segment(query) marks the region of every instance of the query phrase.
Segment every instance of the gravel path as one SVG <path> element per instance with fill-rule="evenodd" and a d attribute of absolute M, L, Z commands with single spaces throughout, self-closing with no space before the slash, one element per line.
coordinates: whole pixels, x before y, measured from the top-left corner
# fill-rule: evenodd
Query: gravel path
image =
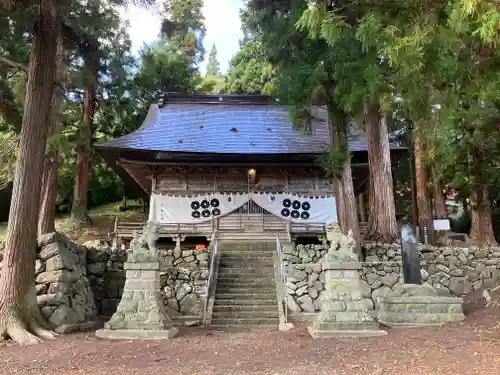
<path fill-rule="evenodd" d="M 6 343 L 0 345 L 0 374 L 41 375 L 74 375 L 78 374 L 105 375 L 228 375 L 232 374 L 273 375 L 369 375 L 487 375 L 500 374 L 500 331 L 494 317 L 500 317 L 499 303 L 494 303 L 493 307 L 472 313 L 464 323 L 439 328 L 392 330 L 387 337 L 361 339 L 311 340 L 303 324 L 286 333 L 260 331 L 236 333 L 220 333 L 198 328 L 185 329 L 178 338 L 171 341 L 112 341 L 96 339 L 92 333 L 69 335 L 52 342 L 22 348 Z"/>

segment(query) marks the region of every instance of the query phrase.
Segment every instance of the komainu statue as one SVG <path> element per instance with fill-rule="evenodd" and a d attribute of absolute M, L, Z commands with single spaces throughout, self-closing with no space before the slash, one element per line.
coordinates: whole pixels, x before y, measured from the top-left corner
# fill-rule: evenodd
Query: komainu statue
<path fill-rule="evenodd" d="M 133 263 L 153 262 L 158 261 L 158 256 L 155 247 L 155 243 L 157 239 L 157 235 L 154 227 L 150 222 L 144 227 L 142 232 L 136 232 L 130 244 L 130 249 L 127 250 L 127 261 Z"/>
<path fill-rule="evenodd" d="M 356 242 L 353 236 L 352 230 L 349 230 L 348 234 L 344 235 L 340 229 L 339 225 L 336 223 L 329 223 L 326 227 L 326 236 L 328 241 L 330 241 L 330 247 L 326 256 L 325 261 L 330 262 L 342 263 L 351 262 L 358 262 L 358 257 L 355 251 L 356 247 Z"/>

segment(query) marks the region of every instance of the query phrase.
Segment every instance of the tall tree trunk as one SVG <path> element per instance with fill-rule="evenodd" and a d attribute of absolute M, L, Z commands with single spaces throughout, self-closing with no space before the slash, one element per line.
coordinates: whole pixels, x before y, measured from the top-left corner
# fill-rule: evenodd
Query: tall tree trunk
<path fill-rule="evenodd" d="M 57 42 L 59 33 L 56 8 L 52 0 L 41 0 L 39 14 L 33 29 L 33 36 L 26 88 L 22 127 L 20 136 L 19 153 L 14 180 L 4 259 L 4 264 L 0 278 L 0 337 L 7 335 L 20 344 L 33 344 L 39 342 L 39 337 L 50 339 L 56 337 L 53 333 L 43 328 L 45 324 L 37 305 L 34 283 L 35 269 L 35 258 L 37 246 L 37 223 L 39 214 L 40 190 L 44 160 L 44 150 L 49 121 L 56 69 Z"/>
<path fill-rule="evenodd" d="M 470 239 L 477 241 L 480 245 L 493 247 L 498 245 L 494 235 L 492 224 L 491 211 L 491 203 L 490 203 L 488 187 L 486 184 L 479 184 L 474 187 L 472 197 L 471 195 L 472 218 L 472 222 L 470 234 Z"/>
<path fill-rule="evenodd" d="M 421 131 L 420 123 L 417 120 L 414 124 L 414 146 L 415 162 L 416 184 L 416 192 L 418 212 L 418 222 L 420 233 L 420 238 L 422 242 L 424 239 L 424 228 L 428 229 L 427 233 L 430 233 L 429 223 L 431 215 L 431 209 L 427 189 L 428 178 L 426 169 L 423 163 Z"/>
<path fill-rule="evenodd" d="M 40 212 L 40 216 L 38 222 L 38 235 L 55 232 L 55 222 L 57 191 L 57 180 L 60 158 L 59 145 L 57 145 L 46 151 L 42 185 Z M 62 38 L 59 38 L 57 56 L 57 69 L 56 84 L 54 90 L 52 101 L 52 110 L 49 130 L 50 134 L 56 134 L 60 131 L 62 124 L 61 120 L 62 102 L 64 91 L 66 68 L 64 60 L 64 47 Z"/>
<path fill-rule="evenodd" d="M 395 202 L 393 190 L 393 179 L 391 169 L 391 163 L 388 131 L 385 117 L 381 115 L 379 104 L 365 104 L 365 113 L 368 141 L 369 176 L 370 178 L 370 193 L 368 225 L 366 238 L 372 240 L 380 241 L 386 243 L 392 243 L 398 238 L 398 231 L 395 210 Z"/>
<path fill-rule="evenodd" d="M 42 187 L 40 214 L 38 222 L 38 235 L 55 232 L 55 222 L 57 193 L 57 180 L 59 164 L 59 152 L 56 150 L 52 150 L 46 154 L 45 158 Z"/>
<path fill-rule="evenodd" d="M 432 176 L 433 190 L 435 202 L 436 210 L 436 215 L 440 218 L 448 218 L 448 212 L 446 207 L 445 198 L 443 192 L 442 184 L 436 173 L 436 168 L 433 163 L 430 168 L 431 176 Z"/>
<path fill-rule="evenodd" d="M 333 176 L 333 184 L 335 192 L 336 203 L 337 211 L 338 221 L 340 228 L 344 231 L 347 226 L 346 217 L 345 200 L 345 196 L 341 178 L 337 176 Z"/>
<path fill-rule="evenodd" d="M 91 145 L 93 126 L 93 121 L 96 92 L 94 83 L 87 83 L 84 90 L 83 119 L 83 125 L 81 135 L 81 144 L 77 149 L 77 153 L 76 172 L 72 207 L 71 214 L 71 219 L 75 225 L 80 226 L 89 221 L 88 212 L 88 197 L 89 177 Z"/>
<path fill-rule="evenodd" d="M 336 179 L 337 204 L 339 216 L 339 223 L 342 230 L 346 235 L 350 229 L 356 242 L 358 253 L 361 253 L 361 243 L 359 231 L 359 223 L 357 213 L 357 208 L 352 176 L 351 161 L 351 156 L 347 146 L 347 120 L 346 116 L 340 115 L 336 115 L 334 110 L 329 107 L 329 122 L 331 142 L 332 148 L 345 147 L 347 155 L 346 162 L 344 163 L 341 176 Z"/>

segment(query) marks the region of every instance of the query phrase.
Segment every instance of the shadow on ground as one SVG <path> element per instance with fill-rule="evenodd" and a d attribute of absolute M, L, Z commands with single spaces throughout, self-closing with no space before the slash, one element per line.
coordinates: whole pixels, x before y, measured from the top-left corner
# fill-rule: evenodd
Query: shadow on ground
<path fill-rule="evenodd" d="M 329 339 L 313 341 L 307 333 L 305 324 L 285 333 L 276 331 L 260 331 L 233 333 L 216 332 L 203 328 L 187 328 L 182 330 L 180 336 L 171 341 L 112 341 L 96 339 L 92 333 L 69 335 L 57 340 L 32 347 L 22 348 L 6 343 L 0 347 L 0 374 L 72 375 L 76 374 L 149 375 L 227 375 L 231 374 L 308 375 L 337 375 L 382 375 L 460 375 L 479 374 L 484 375 L 500 373 L 500 352 L 499 339 L 500 299 L 497 293 L 488 309 L 473 311 L 463 323 L 436 328 L 391 330 L 387 337 L 352 339 Z"/>

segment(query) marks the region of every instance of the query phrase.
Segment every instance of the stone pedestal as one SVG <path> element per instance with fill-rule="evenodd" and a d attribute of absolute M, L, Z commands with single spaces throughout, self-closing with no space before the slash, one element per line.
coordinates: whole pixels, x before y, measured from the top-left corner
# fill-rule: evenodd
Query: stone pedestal
<path fill-rule="evenodd" d="M 465 317 L 463 313 L 462 298 L 456 297 L 447 297 L 439 296 L 437 292 L 432 286 L 428 285 L 403 284 L 395 288 L 392 297 L 379 297 L 379 308 L 377 316 L 379 322 L 391 327 L 420 327 L 441 325 L 447 323 L 463 321 Z"/>
<path fill-rule="evenodd" d="M 160 266 L 159 262 L 151 261 L 143 262 L 125 263 L 126 277 L 124 291 L 116 312 L 112 317 L 109 322 L 105 323 L 104 329 L 96 332 L 96 337 L 115 339 L 168 339 L 174 337 L 178 332 L 178 328 L 172 326 L 172 322 L 165 310 L 163 299 L 160 289 Z"/>
<path fill-rule="evenodd" d="M 361 268 L 361 263 L 355 262 L 341 263 L 343 262 L 324 262 L 321 267 L 325 270 L 325 291 L 321 298 L 320 307 L 320 311 L 312 326 L 308 328 L 309 332 L 313 338 L 344 337 L 373 336 L 387 335 L 387 332 L 379 329 L 378 325 L 363 306 L 362 295 L 360 284 L 359 271 Z"/>

